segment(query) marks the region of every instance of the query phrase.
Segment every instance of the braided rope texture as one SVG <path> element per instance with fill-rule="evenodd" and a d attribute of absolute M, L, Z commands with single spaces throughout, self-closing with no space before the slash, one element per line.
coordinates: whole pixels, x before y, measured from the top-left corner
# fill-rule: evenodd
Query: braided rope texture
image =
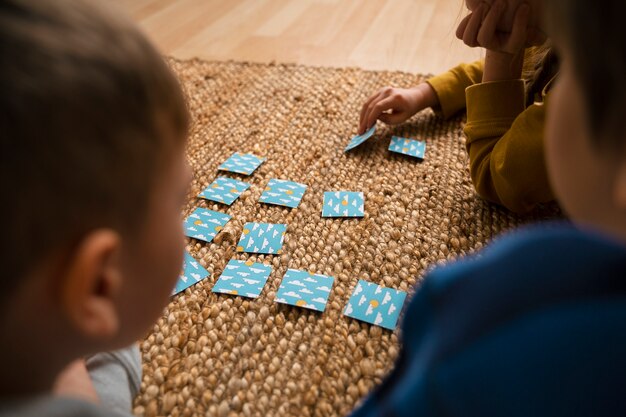
<path fill-rule="evenodd" d="M 141 345 L 144 375 L 140 394 L 135 401 L 134 413 L 149 416 L 344 416 L 389 373 L 399 352 L 399 334 L 343 316 L 343 310 L 358 278 L 409 292 L 409 300 L 428 268 L 478 250 L 497 235 L 526 222 L 560 216 L 553 204 L 536 210 L 523 218 L 479 199 L 472 188 L 462 128 L 463 116 L 444 121 L 428 110 L 395 128 L 379 124 L 375 137 L 347 154 L 342 151 L 356 131 L 360 107 L 368 96 L 383 85 L 414 86 L 426 77 L 402 72 L 373 72 L 353 68 L 337 69 L 289 65 L 169 60 L 186 91 L 193 120 L 187 155 L 195 175 L 183 216 L 198 206 L 229 213 L 233 218 L 211 244 L 190 239 L 186 249 L 212 274 L 208 278 L 173 298 Z M 274 303 L 275 294 L 288 267 L 336 277 L 324 314 Z M 195 198 L 217 175 L 217 166 L 235 152 L 253 153 L 268 160 L 249 177 L 219 173 L 253 184 L 231 207 Z M 271 264 L 273 271 L 259 298 L 251 299 L 211 293 L 211 288 L 231 258 Z M 288 224 L 283 253 L 277 256 L 236 253 L 236 245 L 244 224 L 250 221 Z M 323 191 L 364 191 L 366 215 L 360 219 L 329 219 L 321 217 Z M 293 180 L 309 186 L 299 207 L 292 209 L 257 202 L 270 178 Z M 386 150 L 392 135 L 424 140 L 427 145 L 424 162 Z"/>

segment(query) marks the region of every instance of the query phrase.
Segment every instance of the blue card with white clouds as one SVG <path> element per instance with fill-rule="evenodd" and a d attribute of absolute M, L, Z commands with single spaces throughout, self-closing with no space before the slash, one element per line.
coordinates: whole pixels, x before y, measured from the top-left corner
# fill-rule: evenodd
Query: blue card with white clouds
<path fill-rule="evenodd" d="M 183 291 L 191 286 L 204 279 L 209 275 L 208 271 L 196 260 L 185 251 L 184 258 L 184 262 L 183 271 L 178 280 L 172 294 L 173 295 Z"/>
<path fill-rule="evenodd" d="M 352 294 L 344 311 L 344 315 L 369 323 L 383 327 L 391 330 L 395 329 L 399 315 L 406 297 L 406 292 L 385 287 L 369 282 L 363 280 L 359 280 Z"/>
<path fill-rule="evenodd" d="M 238 252 L 258 253 L 267 254 L 278 254 L 282 253 L 282 247 L 285 234 L 287 229 L 287 225 L 283 224 L 255 223 L 246 223 L 242 232 L 237 248 Z"/>
<path fill-rule="evenodd" d="M 322 217 L 364 217 L 364 196 L 362 192 L 340 191 L 332 191 L 330 192 L 324 192 L 323 206 L 322 211 Z"/>
<path fill-rule="evenodd" d="M 246 175 L 250 175 L 267 159 L 260 157 L 256 156 L 252 154 L 243 154 L 236 152 L 233 155 L 218 167 L 218 170 L 233 172 Z"/>
<path fill-rule="evenodd" d="M 374 132 L 375 132 L 376 124 L 374 124 L 371 128 L 361 135 L 357 135 L 352 138 L 349 143 L 346 147 L 344 151 L 345 152 L 355 148 L 363 143 L 373 136 Z"/>
<path fill-rule="evenodd" d="M 214 286 L 211 292 L 243 296 L 243 297 L 254 298 L 258 297 L 262 291 L 272 270 L 271 266 L 260 263 L 255 263 L 251 261 L 230 260 L 223 272 Z"/>
<path fill-rule="evenodd" d="M 330 276 L 309 273 L 308 271 L 303 271 L 292 269 L 288 269 L 277 292 L 275 302 L 282 303 L 305 308 L 321 312 L 325 310 L 329 295 L 334 282 L 334 278 Z"/>
<path fill-rule="evenodd" d="M 209 200 L 225 204 L 230 205 L 245 191 L 251 186 L 250 184 L 230 178 L 223 177 L 219 177 L 199 194 L 199 197 Z"/>
<path fill-rule="evenodd" d="M 185 235 L 194 238 L 208 242 L 211 242 L 215 236 L 219 233 L 231 218 L 231 216 L 227 214 L 210 210 L 203 208 L 198 208 L 184 220 L 184 225 Z"/>
<path fill-rule="evenodd" d="M 399 153 L 421 159 L 424 159 L 425 152 L 426 146 L 425 142 L 412 139 L 398 137 L 393 135 L 388 149 L 393 152 Z"/>
<path fill-rule="evenodd" d="M 285 206 L 292 208 L 294 208 L 298 206 L 304 194 L 307 187 L 306 185 L 290 181 L 277 179 L 270 179 L 259 201 L 263 203 Z"/>

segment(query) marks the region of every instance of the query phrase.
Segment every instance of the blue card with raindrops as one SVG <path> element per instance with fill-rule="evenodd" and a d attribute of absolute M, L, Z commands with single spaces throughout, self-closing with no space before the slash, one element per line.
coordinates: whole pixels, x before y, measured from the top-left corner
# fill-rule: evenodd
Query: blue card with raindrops
<path fill-rule="evenodd" d="M 233 172 L 246 175 L 250 175 L 267 159 L 256 156 L 252 154 L 243 154 L 236 152 L 233 155 L 218 167 L 218 170 Z"/>
<path fill-rule="evenodd" d="M 193 285 L 206 278 L 209 274 L 207 270 L 196 260 L 192 257 L 189 253 L 185 252 L 184 257 L 184 262 L 183 271 L 178 280 L 172 294 L 173 295 L 183 291 Z"/>
<path fill-rule="evenodd" d="M 264 191 L 261 196 L 259 201 L 263 203 L 285 206 L 292 208 L 294 208 L 298 206 L 305 192 L 307 187 L 306 185 L 290 181 L 277 179 L 270 179 Z"/>
<path fill-rule="evenodd" d="M 344 152 L 346 152 L 350 150 L 355 148 L 363 143 L 373 136 L 374 132 L 375 132 L 376 124 L 374 124 L 371 128 L 361 135 L 357 135 L 352 138 L 349 143 L 344 150 Z"/>
<path fill-rule="evenodd" d="M 223 272 L 214 286 L 211 292 L 243 296 L 243 297 L 254 298 L 258 297 L 262 291 L 272 270 L 271 266 L 260 263 L 255 263 L 251 261 L 230 260 Z"/>
<path fill-rule="evenodd" d="M 275 300 L 276 302 L 305 308 L 321 312 L 325 310 L 329 295 L 334 282 L 334 277 L 318 274 L 313 274 L 307 271 L 288 269 L 277 292 Z"/>
<path fill-rule="evenodd" d="M 322 211 L 322 217 L 364 217 L 364 196 L 362 192 L 340 191 L 331 191 L 329 192 L 324 192 L 323 206 Z"/>
<path fill-rule="evenodd" d="M 344 311 L 344 315 L 392 330 L 396 327 L 398 318 L 406 297 L 406 292 L 385 287 L 363 280 L 359 280 L 352 294 Z"/>
<path fill-rule="evenodd" d="M 251 185 L 247 183 L 233 179 L 224 177 L 219 177 L 199 194 L 198 197 L 224 204 L 231 205 L 242 193 L 248 189 Z"/>
<path fill-rule="evenodd" d="M 388 149 L 393 152 L 399 153 L 421 159 L 424 159 L 425 152 L 426 146 L 425 142 L 412 139 L 398 137 L 393 135 Z"/>
<path fill-rule="evenodd" d="M 208 242 L 211 242 L 215 236 L 219 233 L 231 218 L 231 216 L 227 214 L 210 210 L 203 208 L 198 208 L 184 220 L 184 225 L 185 235 L 194 238 Z"/>
<path fill-rule="evenodd" d="M 258 253 L 267 254 L 281 254 L 284 237 L 287 229 L 287 225 L 283 224 L 255 223 L 246 223 L 242 232 L 237 248 L 238 252 Z"/>

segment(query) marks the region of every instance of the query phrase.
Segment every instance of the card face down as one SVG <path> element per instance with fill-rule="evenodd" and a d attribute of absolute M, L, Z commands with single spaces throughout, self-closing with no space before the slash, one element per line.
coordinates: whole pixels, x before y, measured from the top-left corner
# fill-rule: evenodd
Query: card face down
<path fill-rule="evenodd" d="M 219 233 L 231 218 L 231 216 L 227 214 L 203 208 L 198 208 L 184 220 L 184 225 L 185 235 L 190 237 L 208 242 L 211 242 L 215 236 Z"/>
<path fill-rule="evenodd" d="M 278 205 L 294 208 L 298 206 L 306 190 L 307 186 L 303 184 L 300 184 L 295 182 L 277 179 L 270 179 L 259 201 L 263 203 Z"/>
<path fill-rule="evenodd" d="M 393 136 L 388 149 L 393 152 L 399 153 L 410 156 L 420 159 L 424 159 L 426 146 L 425 142 L 412 139 L 404 138 Z"/>
<path fill-rule="evenodd" d="M 363 280 L 359 280 L 348 302 L 344 311 L 344 315 L 372 324 L 380 326 L 391 330 L 395 329 L 399 315 L 406 297 L 406 292 L 385 287 Z"/>
<path fill-rule="evenodd" d="M 242 193 L 248 189 L 251 185 L 247 183 L 233 179 L 224 177 L 219 177 L 198 195 L 198 197 L 224 204 L 231 205 Z"/>
<path fill-rule="evenodd" d="M 314 274 L 304 271 L 289 269 L 286 273 L 277 292 L 275 302 L 282 303 L 305 308 L 321 312 L 325 310 L 329 295 L 334 281 L 334 277 L 318 274 Z"/>
<path fill-rule="evenodd" d="M 223 272 L 214 286 L 211 292 L 243 296 L 243 297 L 254 298 L 258 297 L 262 291 L 272 270 L 271 266 L 260 263 L 255 263 L 251 261 L 230 260 Z"/>
<path fill-rule="evenodd" d="M 283 224 L 255 223 L 251 222 L 245 224 L 237 248 L 238 252 L 258 253 L 267 254 L 278 254 L 282 253 L 282 247 L 285 234 L 287 229 L 287 225 Z"/>
<path fill-rule="evenodd" d="M 183 291 L 191 286 L 204 279 L 209 275 L 208 271 L 200 265 L 200 263 L 192 257 L 189 253 L 185 252 L 184 259 L 183 271 L 178 280 L 175 287 L 172 292 L 172 296 Z"/>
<path fill-rule="evenodd" d="M 232 156 L 219 166 L 217 170 L 233 172 L 245 175 L 250 175 L 267 159 L 251 154 L 243 154 L 235 152 Z"/>
<path fill-rule="evenodd" d="M 322 213 L 322 217 L 364 217 L 364 196 L 362 192 L 340 191 L 332 191 L 330 192 L 325 192 L 324 195 Z"/>
<path fill-rule="evenodd" d="M 350 142 L 349 143 L 344 150 L 344 152 L 346 152 L 357 147 L 366 141 L 373 136 L 374 132 L 375 132 L 376 124 L 374 124 L 371 128 L 361 135 L 357 135 L 351 138 Z"/>

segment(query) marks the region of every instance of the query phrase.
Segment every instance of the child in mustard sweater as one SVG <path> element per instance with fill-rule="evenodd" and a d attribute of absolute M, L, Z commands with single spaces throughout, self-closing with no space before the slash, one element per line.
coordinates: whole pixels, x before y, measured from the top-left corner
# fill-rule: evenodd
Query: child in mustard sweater
<path fill-rule="evenodd" d="M 378 119 L 389 124 L 402 123 L 421 110 L 430 107 L 446 119 L 463 109 L 467 108 L 467 123 L 464 130 L 467 140 L 471 177 L 477 193 L 484 199 L 504 206 L 514 212 L 522 213 L 533 209 L 536 204 L 553 200 L 554 196 L 548 181 L 543 152 L 544 101 L 557 70 L 558 63 L 546 43 L 539 11 L 541 1 L 502 0 L 485 2 L 467 0 L 466 4 L 471 12 L 459 25 L 456 36 L 472 47 L 481 46 L 486 48 L 485 60 L 461 65 L 410 89 L 385 87 L 370 97 L 363 105 L 360 116 L 359 134 L 363 132 Z M 511 27 L 514 20 L 522 23 L 515 26 L 525 28 L 516 34 L 503 33 L 498 26 L 507 24 Z"/>

